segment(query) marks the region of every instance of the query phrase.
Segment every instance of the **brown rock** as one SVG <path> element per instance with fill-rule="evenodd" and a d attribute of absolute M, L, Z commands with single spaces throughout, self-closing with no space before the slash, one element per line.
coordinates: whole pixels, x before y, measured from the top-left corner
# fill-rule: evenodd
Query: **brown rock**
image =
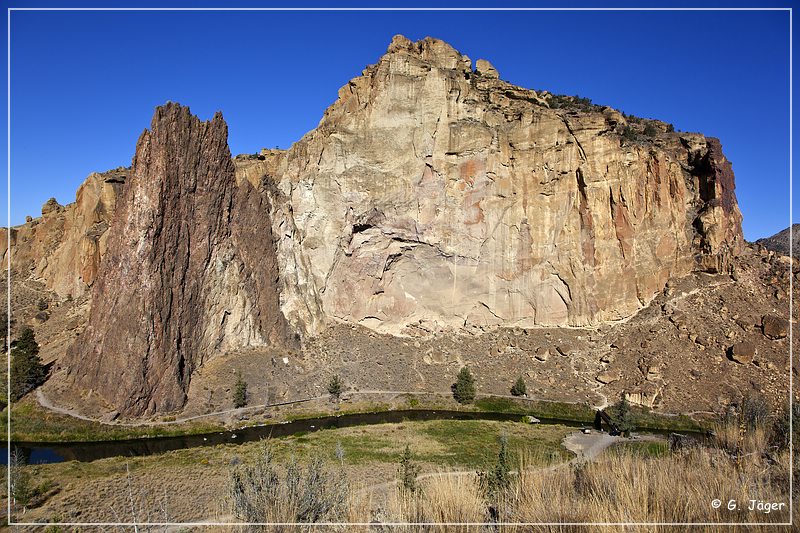
<path fill-rule="evenodd" d="M 761 325 L 764 336 L 774 340 L 785 338 L 789 332 L 789 322 L 787 319 L 773 315 L 763 315 Z"/>
<path fill-rule="evenodd" d="M 609 384 L 619 380 L 620 378 L 619 373 L 617 372 L 606 371 L 601 373 L 596 376 L 597 381 L 603 384 Z"/>
<path fill-rule="evenodd" d="M 55 198 L 51 197 L 42 207 L 41 211 L 43 216 L 45 216 L 63 211 L 64 207 L 58 203 Z"/>
<path fill-rule="evenodd" d="M 176 103 L 157 108 L 151 127 L 140 136 L 130 178 L 122 192 L 109 234 L 108 250 L 102 262 L 92 291 L 93 303 L 88 325 L 66 355 L 72 381 L 80 388 L 92 388 L 120 413 L 129 416 L 176 410 L 183 406 L 193 371 L 214 354 L 240 346 L 286 341 L 289 337 L 278 303 L 277 271 L 272 242 L 268 200 L 248 184 L 236 188 L 234 170 L 227 144 L 227 126 L 219 113 L 209 122 L 202 122 Z"/>
<path fill-rule="evenodd" d="M 475 64 L 476 68 L 476 72 L 480 75 L 490 78 L 499 78 L 499 73 L 492 64 L 488 61 L 484 59 L 478 59 Z"/>
<path fill-rule="evenodd" d="M 744 341 L 733 345 L 728 350 L 728 355 L 729 359 L 741 364 L 748 364 L 752 362 L 757 352 L 755 345 L 752 342 Z"/>

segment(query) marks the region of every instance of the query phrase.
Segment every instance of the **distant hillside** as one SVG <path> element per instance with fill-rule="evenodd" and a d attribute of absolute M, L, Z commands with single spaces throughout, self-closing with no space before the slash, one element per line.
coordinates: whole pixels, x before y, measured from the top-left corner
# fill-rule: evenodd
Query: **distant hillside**
<path fill-rule="evenodd" d="M 794 224 L 792 228 L 787 228 L 770 237 L 760 239 L 756 241 L 756 244 L 760 244 L 769 250 L 785 255 L 789 255 L 790 251 L 790 238 L 793 237 L 792 242 L 792 249 L 794 257 L 800 257 L 800 224 Z M 793 232 L 789 232 L 793 227 Z"/>

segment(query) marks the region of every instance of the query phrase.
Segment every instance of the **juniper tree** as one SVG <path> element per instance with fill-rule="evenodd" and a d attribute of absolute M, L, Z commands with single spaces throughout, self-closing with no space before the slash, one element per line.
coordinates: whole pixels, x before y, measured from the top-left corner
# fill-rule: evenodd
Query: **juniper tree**
<path fill-rule="evenodd" d="M 513 385 L 511 389 L 511 394 L 515 396 L 526 396 L 527 392 L 526 384 L 522 376 L 520 376 Z"/>
<path fill-rule="evenodd" d="M 21 330 L 19 337 L 11 344 L 11 401 L 16 401 L 29 392 L 43 383 L 47 376 L 47 371 L 38 355 L 39 347 L 35 339 L 33 329 L 26 327 Z"/>
<path fill-rule="evenodd" d="M 246 406 L 247 402 L 247 383 L 243 379 L 240 373 L 237 373 L 237 380 L 235 384 L 234 393 L 233 403 L 235 408 L 241 408 Z"/>
<path fill-rule="evenodd" d="M 413 494 L 418 489 L 416 481 L 419 471 L 419 467 L 414 461 L 408 443 L 401 458 L 398 471 L 400 478 L 400 485 L 403 491 Z"/>
<path fill-rule="evenodd" d="M 457 402 L 464 404 L 469 403 L 474 400 L 476 392 L 475 389 L 475 382 L 474 378 L 467 367 L 465 366 L 458 373 L 456 382 L 453 386 L 453 395 Z"/>
<path fill-rule="evenodd" d="M 334 398 L 339 398 L 343 389 L 343 383 L 339 375 L 334 375 L 331 379 L 328 385 L 328 391 Z"/>

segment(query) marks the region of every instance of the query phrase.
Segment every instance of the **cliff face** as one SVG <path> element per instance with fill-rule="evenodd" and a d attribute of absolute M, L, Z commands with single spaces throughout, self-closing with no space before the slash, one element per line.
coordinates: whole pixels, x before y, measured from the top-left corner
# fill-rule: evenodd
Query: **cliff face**
<path fill-rule="evenodd" d="M 66 363 L 71 379 L 78 388 L 92 389 L 122 413 L 132 415 L 173 410 L 183 405 L 192 373 L 211 354 L 245 345 L 250 346 L 282 341 L 288 335 L 278 307 L 275 263 L 271 256 L 272 241 L 267 200 L 247 182 L 237 189 L 234 168 L 227 145 L 227 126 L 218 113 L 211 122 L 201 122 L 184 107 L 169 104 L 156 110 L 150 131 L 145 131 L 138 141 L 130 177 L 121 195 L 109 232 L 107 249 L 92 289 L 92 307 L 87 327 L 67 354 Z"/>
<path fill-rule="evenodd" d="M 60 205 L 53 198 L 44 204 L 41 218 L 29 220 L 26 224 L 10 229 L 11 235 L 12 269 L 22 278 L 30 276 L 43 282 L 46 288 L 53 291 L 61 298 L 79 298 L 85 295 L 95 279 L 101 258 L 106 248 L 108 226 L 115 207 L 116 198 L 124 185 L 129 170 L 121 168 L 107 172 L 91 174 L 78 189 L 75 202 L 65 207 Z M 8 251 L 4 250 L 2 268 L 6 270 L 9 260 Z"/>
<path fill-rule="evenodd" d="M 205 123 L 174 103 L 157 109 L 151 128 L 140 137 L 131 169 L 90 176 L 67 208 L 48 202 L 41 218 L 12 229 L 12 271 L 38 280 L 62 297 L 90 294 L 91 310 L 86 328 L 63 360 L 70 388 L 98 394 L 108 405 L 128 416 L 170 411 L 183 406 L 193 372 L 215 355 L 245 347 L 294 345 L 302 335 L 310 339 L 332 323 L 358 324 L 391 335 L 426 335 L 439 331 L 476 332 L 502 327 L 587 326 L 630 317 L 664 289 L 668 279 L 697 270 L 724 271 L 743 243 L 732 170 L 717 139 L 673 131 L 664 123 L 626 117 L 612 109 L 510 85 L 484 59 L 473 63 L 441 40 L 428 39 L 415 43 L 397 36 L 384 56 L 344 87 L 317 127 L 286 151 L 266 151 L 255 157 L 229 157 L 226 126 L 220 115 Z"/>
<path fill-rule="evenodd" d="M 330 319 L 356 323 L 384 332 L 400 334 L 451 328 L 484 328 L 488 326 L 585 325 L 628 317 L 649 301 L 670 278 L 698 268 L 717 270 L 742 245 L 741 218 L 736 202 L 732 173 L 717 140 L 698 135 L 670 133 L 664 123 L 631 124 L 617 111 L 590 106 L 555 108 L 557 98 L 504 83 L 488 62 L 478 61 L 473 73 L 470 60 L 440 40 L 426 39 L 417 43 L 396 36 L 386 55 L 339 91 L 339 99 L 326 111 L 321 123 L 271 166 L 279 184 L 273 216 L 281 265 L 284 311 L 296 327 L 312 331 Z"/>

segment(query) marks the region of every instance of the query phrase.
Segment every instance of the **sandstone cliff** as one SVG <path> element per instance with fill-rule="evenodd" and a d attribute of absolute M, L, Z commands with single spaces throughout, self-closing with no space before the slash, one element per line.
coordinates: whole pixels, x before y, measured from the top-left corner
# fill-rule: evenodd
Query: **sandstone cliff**
<path fill-rule="evenodd" d="M 470 60 L 442 41 L 428 38 L 415 44 L 398 35 L 378 63 L 340 89 L 338 100 L 327 110 L 318 127 L 269 165 L 278 184 L 273 221 L 278 243 L 284 311 L 297 329 L 314 330 L 331 319 L 361 324 L 378 331 L 402 334 L 451 328 L 480 329 L 493 326 L 584 325 L 630 317 L 663 288 L 667 280 L 697 268 L 717 270 L 742 245 L 741 216 L 737 206 L 731 169 L 716 139 L 669 132 L 666 124 L 654 121 L 630 123 L 616 111 L 520 88 L 498 79 L 498 72 L 482 59 L 473 72 Z"/>
<path fill-rule="evenodd" d="M 279 310 L 268 203 L 261 193 L 247 182 L 236 188 L 234 168 L 227 145 L 227 126 L 218 113 L 211 122 L 201 122 L 184 107 L 170 103 L 157 109 L 150 129 L 139 138 L 130 176 L 122 193 L 109 230 L 108 247 L 92 289 L 92 308 L 87 327 L 67 354 L 65 364 L 76 387 L 93 390 L 122 413 L 134 415 L 173 410 L 183 405 L 192 373 L 209 355 L 243 345 L 256 346 L 289 338 Z"/>

